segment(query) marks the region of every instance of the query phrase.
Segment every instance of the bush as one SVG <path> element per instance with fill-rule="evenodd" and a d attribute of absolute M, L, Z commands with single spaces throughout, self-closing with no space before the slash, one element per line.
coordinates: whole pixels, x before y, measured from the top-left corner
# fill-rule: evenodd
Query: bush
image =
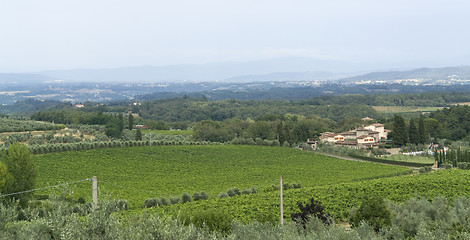
<path fill-rule="evenodd" d="M 180 202 L 180 198 L 178 197 L 174 197 L 170 198 L 170 203 L 172 204 L 176 204 Z"/>
<path fill-rule="evenodd" d="M 297 223 L 302 225 L 301 226 L 305 229 L 306 229 L 306 225 L 310 220 L 311 216 L 312 217 L 316 218 L 322 221 L 323 223 L 328 225 L 331 224 L 331 220 L 329 215 L 325 212 L 325 210 L 320 201 L 315 201 L 312 197 L 310 200 L 310 204 L 306 204 L 305 206 L 300 202 L 297 203 L 298 206 L 301 212 L 299 213 L 293 213 L 291 216 L 292 220 Z"/>
<path fill-rule="evenodd" d="M 354 227 L 360 226 L 361 222 L 365 221 L 372 226 L 377 233 L 381 228 L 391 225 L 391 215 L 385 204 L 383 199 L 378 196 L 366 196 L 363 200 L 361 205 L 357 211 L 352 210 L 351 217 L 349 223 Z"/>
<path fill-rule="evenodd" d="M 459 169 L 468 170 L 470 169 L 470 163 L 466 162 L 461 162 L 457 163 L 457 166 Z"/>
<path fill-rule="evenodd" d="M 198 228 L 205 228 L 211 231 L 215 231 L 227 234 L 231 231 L 232 227 L 232 217 L 228 214 L 211 209 L 212 210 L 205 210 L 197 212 L 192 216 L 185 215 L 180 218 L 183 224 L 187 226 L 191 224 Z"/>
<path fill-rule="evenodd" d="M 427 167 L 423 167 L 419 168 L 419 173 L 426 173 L 431 171 L 433 169 L 429 166 L 425 166 Z"/>
<path fill-rule="evenodd" d="M 200 194 L 200 199 L 202 200 L 206 200 L 210 197 L 209 196 L 206 192 L 202 191 Z"/>
<path fill-rule="evenodd" d="M 154 198 L 150 199 L 146 199 L 144 202 L 144 206 L 147 208 L 153 207 L 157 206 L 157 200 Z"/>
<path fill-rule="evenodd" d="M 160 200 L 160 205 L 165 206 L 169 205 L 170 204 L 168 200 L 164 197 L 163 196 Z"/>
<path fill-rule="evenodd" d="M 191 200 L 191 196 L 187 193 L 183 193 L 182 196 L 182 203 L 190 202 Z"/>
<path fill-rule="evenodd" d="M 219 194 L 219 198 L 225 198 L 230 196 L 225 192 L 223 192 Z"/>

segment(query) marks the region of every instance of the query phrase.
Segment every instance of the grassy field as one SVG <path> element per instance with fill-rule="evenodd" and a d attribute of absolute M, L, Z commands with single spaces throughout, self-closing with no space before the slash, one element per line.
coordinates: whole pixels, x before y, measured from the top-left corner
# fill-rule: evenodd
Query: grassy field
<path fill-rule="evenodd" d="M 458 103 L 454 103 L 450 105 L 456 105 L 454 106 L 458 105 L 462 105 L 463 106 L 464 105 L 469 106 L 470 104 L 470 102 L 462 102 Z"/>
<path fill-rule="evenodd" d="M 273 147 L 229 145 L 219 146 L 160 146 L 104 149 L 75 152 L 52 153 L 36 156 L 38 174 L 38 187 L 46 186 L 89 178 L 97 175 L 101 197 L 108 195 L 112 198 L 120 198 L 128 200 L 132 208 L 142 206 L 145 199 L 156 197 L 165 197 L 180 196 L 184 192 L 192 194 L 197 191 L 206 191 L 213 199 L 220 193 L 234 187 L 245 189 L 252 187 L 259 189 L 276 184 L 281 174 L 285 183 L 302 183 L 302 186 L 307 187 L 356 181 L 369 178 L 375 178 L 406 173 L 410 171 L 404 167 L 388 166 L 371 163 L 343 160 L 289 148 Z M 91 182 L 87 181 L 71 185 L 74 190 L 74 197 L 83 197 L 89 201 L 91 197 Z M 48 194 L 47 190 L 38 194 Z"/>
<path fill-rule="evenodd" d="M 142 130 L 142 133 L 147 133 L 145 134 L 152 133 L 166 135 L 192 135 L 193 133 L 193 131 L 191 130 Z"/>
<path fill-rule="evenodd" d="M 428 157 L 422 156 L 408 156 L 400 154 L 395 154 L 389 156 L 379 157 L 381 158 L 389 160 L 406 162 L 423 163 L 427 163 L 431 164 L 434 163 L 434 159 L 432 156 Z"/>
<path fill-rule="evenodd" d="M 444 107 L 429 107 L 409 106 L 371 106 L 379 113 L 401 113 L 420 112 L 431 112 L 436 111 L 443 108 Z"/>

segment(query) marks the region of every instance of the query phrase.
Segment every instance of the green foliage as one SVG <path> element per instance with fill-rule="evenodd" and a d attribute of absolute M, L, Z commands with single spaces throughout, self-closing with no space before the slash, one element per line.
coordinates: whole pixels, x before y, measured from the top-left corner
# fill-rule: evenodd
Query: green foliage
<path fill-rule="evenodd" d="M 187 193 L 183 193 L 182 196 L 182 203 L 192 202 L 190 201 L 192 200 L 190 195 Z"/>
<path fill-rule="evenodd" d="M 420 136 L 418 130 L 418 129 L 416 126 L 414 119 L 410 119 L 408 130 L 408 142 L 412 144 L 416 145 L 420 143 Z"/>
<path fill-rule="evenodd" d="M 62 124 L 56 124 L 48 123 L 33 121 L 19 120 L 4 118 L 0 118 L 0 132 L 15 132 L 34 131 L 53 130 L 57 130 L 65 128 L 66 127 Z"/>
<path fill-rule="evenodd" d="M 431 171 L 433 169 L 429 166 L 425 166 L 427 167 L 423 167 L 419 168 L 419 173 L 426 173 Z"/>
<path fill-rule="evenodd" d="M 461 170 L 451 170 L 447 171 L 439 171 L 427 174 L 423 174 L 370 180 L 355 182 L 332 184 L 322 186 L 308 187 L 305 186 L 299 189 L 293 189 L 284 191 L 284 208 L 285 218 L 289 218 L 291 213 L 298 212 L 297 202 L 302 202 L 306 203 L 313 195 L 314 199 L 321 201 L 326 213 L 336 219 L 344 220 L 349 218 L 349 212 L 351 207 L 359 207 L 362 202 L 361 196 L 372 196 L 376 195 L 395 202 L 405 202 L 409 199 L 418 195 L 429 200 L 439 196 L 444 196 L 450 200 L 452 200 L 459 196 L 465 196 L 470 197 L 468 190 L 468 182 L 470 179 L 470 172 Z M 254 221 L 261 215 L 269 221 L 276 222 L 279 218 L 279 191 L 273 191 L 227 198 L 215 198 L 200 202 L 181 205 L 173 205 L 166 208 L 162 209 L 162 213 L 176 216 L 182 212 L 189 214 L 200 209 L 214 208 L 229 213 L 234 220 L 246 223 Z"/>
<path fill-rule="evenodd" d="M 358 227 L 362 221 L 365 221 L 373 227 L 376 232 L 383 228 L 391 225 L 391 215 L 385 204 L 384 200 L 378 196 L 366 196 L 362 201 L 361 207 L 352 213 L 350 220 L 350 224 L 354 227 Z"/>
<path fill-rule="evenodd" d="M 0 162 L 0 194 L 5 193 L 4 189 L 6 185 L 7 181 L 9 183 L 13 181 L 11 174 L 8 172 L 7 167 L 6 165 Z"/>
<path fill-rule="evenodd" d="M 392 120 L 393 121 L 392 132 L 392 136 L 393 136 L 392 140 L 392 144 L 396 146 L 401 146 L 405 145 L 408 141 L 408 136 L 404 119 L 399 115 L 395 114 Z"/>
<path fill-rule="evenodd" d="M 423 115 L 420 115 L 418 121 L 418 139 L 420 144 L 425 144 L 429 142 L 429 139 L 427 131 L 425 127 L 424 119 Z"/>
<path fill-rule="evenodd" d="M 181 216 L 181 220 L 185 226 L 191 224 L 198 228 L 204 228 L 210 231 L 216 231 L 227 234 L 231 231 L 232 225 L 232 220 L 230 215 L 214 209 L 208 210 L 202 210 L 191 216 L 184 216 L 186 215 Z"/>
<path fill-rule="evenodd" d="M 33 189 L 35 187 L 37 174 L 35 161 L 34 161 L 33 156 L 29 151 L 26 145 L 18 143 L 13 143 L 4 152 L 1 161 L 6 165 L 8 172 L 11 176 L 11 182 L 8 177 L 5 186 L 5 193 L 14 193 Z M 24 193 L 22 194 L 14 195 L 13 198 L 19 199 L 23 202 L 27 201 L 31 195 L 31 193 Z"/>
<path fill-rule="evenodd" d="M 95 175 L 104 181 L 99 183 L 103 190 L 112 195 L 117 195 L 129 201 L 130 207 L 141 206 L 145 199 L 154 198 L 156 193 L 162 193 L 157 196 L 168 198 L 179 195 L 183 192 L 193 192 L 200 191 L 202 185 L 208 195 L 215 195 L 235 186 L 240 189 L 248 189 L 254 186 L 269 185 L 281 175 L 288 182 L 302 182 L 302 187 L 345 182 L 366 178 L 394 175 L 408 172 L 407 168 L 390 166 L 343 160 L 289 148 L 280 148 L 260 146 L 228 145 L 175 145 L 160 146 L 155 145 L 129 148 L 107 148 L 77 152 L 65 152 L 45 154 L 36 156 L 39 174 L 38 183 L 39 187 L 82 179 Z M 74 197 L 90 198 L 89 187 L 80 185 L 75 191 Z M 302 175 L 297 173 L 309 169 L 313 174 Z M 264 190 L 257 187 L 257 194 Z M 126 169 L 126 174 L 122 175 L 122 169 Z M 112 184 L 116 184 L 123 187 L 117 188 Z"/>
<path fill-rule="evenodd" d="M 462 106 L 452 106 L 435 112 L 430 114 L 429 117 L 436 120 L 432 122 L 427 122 L 428 126 L 428 130 L 431 134 L 432 137 L 444 138 L 452 140 L 457 140 L 462 139 L 466 137 L 470 134 L 470 106 Z"/>
<path fill-rule="evenodd" d="M 140 129 L 138 128 L 136 131 L 135 137 L 135 141 L 142 141 L 142 134 Z"/>
<path fill-rule="evenodd" d="M 105 127 L 105 132 L 107 136 L 115 138 L 120 138 L 122 133 L 122 122 L 117 118 L 111 118 L 106 122 Z"/>
<path fill-rule="evenodd" d="M 132 113 L 128 114 L 128 129 L 131 130 L 133 129 L 134 125 L 134 118 Z"/>
<path fill-rule="evenodd" d="M 306 229 L 306 227 L 307 223 L 312 219 L 310 218 L 315 218 L 320 220 L 325 224 L 331 224 L 331 220 L 329 215 L 326 213 L 324 208 L 321 203 L 322 202 L 316 201 L 312 198 L 311 197 L 309 205 L 308 203 L 304 206 L 302 202 L 298 202 L 297 204 L 300 211 L 301 212 L 291 214 L 291 217 L 293 221 L 299 224 L 301 224 L 304 229 Z"/>

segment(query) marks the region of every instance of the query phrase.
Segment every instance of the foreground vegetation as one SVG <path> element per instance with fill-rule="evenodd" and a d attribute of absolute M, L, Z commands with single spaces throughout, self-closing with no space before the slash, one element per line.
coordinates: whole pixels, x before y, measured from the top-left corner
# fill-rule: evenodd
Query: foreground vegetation
<path fill-rule="evenodd" d="M 67 200 L 67 194 L 49 196 L 48 200 L 37 202 L 35 208 L 25 208 L 21 209 L 14 205 L 6 206 L 0 203 L 0 239 L 424 239 L 468 239 L 470 235 L 470 223 L 468 219 L 470 212 L 470 199 L 466 197 L 459 197 L 449 201 L 447 198 L 437 197 L 430 201 L 423 198 L 410 198 L 401 203 L 386 201 L 382 203 L 380 211 L 387 214 L 379 216 L 366 211 L 363 206 L 375 207 L 374 203 L 361 202 L 361 208 L 353 209 L 352 213 L 361 221 L 349 230 L 339 225 L 324 223 L 316 215 L 308 215 L 305 222 L 299 223 L 288 221 L 283 225 L 269 223 L 255 222 L 244 224 L 233 220 L 223 210 L 214 208 L 199 211 L 193 218 L 169 218 L 150 211 L 124 216 L 120 213 L 126 210 L 126 202 L 121 200 L 109 201 L 103 201 L 94 210 L 89 203 L 73 203 Z M 370 213 L 369 217 L 359 213 Z"/>
<path fill-rule="evenodd" d="M 292 189 L 284 191 L 284 217 L 289 218 L 290 214 L 297 211 L 297 201 L 306 202 L 312 197 L 322 202 L 326 212 L 338 220 L 347 221 L 351 207 L 359 207 L 364 197 L 375 195 L 396 202 L 404 202 L 413 197 L 420 196 L 429 200 L 442 195 L 452 200 L 460 196 L 470 197 L 468 183 L 470 179 L 470 172 L 461 170 L 443 170 L 438 172 L 409 176 L 404 176 L 335 184 L 311 187 L 303 187 L 299 189 Z M 235 220 L 246 223 L 254 221 L 269 222 L 276 222 L 279 218 L 279 191 L 275 191 L 262 194 L 241 195 L 235 198 L 224 198 L 205 201 L 199 201 L 162 207 L 158 208 L 159 212 L 176 216 L 181 214 L 194 215 L 206 209 L 217 209 L 228 214 Z"/>

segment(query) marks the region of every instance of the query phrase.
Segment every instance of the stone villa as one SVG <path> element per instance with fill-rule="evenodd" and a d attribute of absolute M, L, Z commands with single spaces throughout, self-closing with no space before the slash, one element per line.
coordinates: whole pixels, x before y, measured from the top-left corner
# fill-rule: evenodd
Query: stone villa
<path fill-rule="evenodd" d="M 322 133 L 320 137 L 320 142 L 324 142 L 333 143 L 336 145 L 350 146 L 363 147 L 377 147 L 381 140 L 386 140 L 389 130 L 385 129 L 383 124 L 376 123 L 378 124 L 371 124 L 371 125 L 340 133 L 326 132 Z"/>

